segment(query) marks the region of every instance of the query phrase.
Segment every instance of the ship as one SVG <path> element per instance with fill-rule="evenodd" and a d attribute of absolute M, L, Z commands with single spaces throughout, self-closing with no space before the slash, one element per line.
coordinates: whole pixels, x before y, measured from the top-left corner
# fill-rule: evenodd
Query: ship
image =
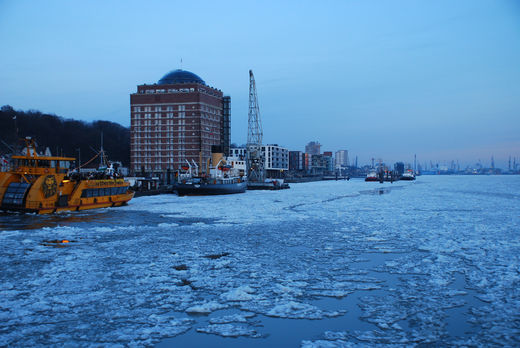
<path fill-rule="evenodd" d="M 400 178 L 400 180 L 404 180 L 411 181 L 416 180 L 416 178 L 415 173 L 411 170 L 407 170 L 405 173 L 404 172 Z"/>
<path fill-rule="evenodd" d="M 13 165 L 6 171 L 0 173 L 0 210 L 7 211 L 17 211 L 41 214 L 46 214 L 67 211 L 75 211 L 99 208 L 116 207 L 124 205 L 133 198 L 134 193 L 129 187 L 129 183 L 115 171 L 112 164 L 92 173 L 81 173 L 77 170 L 73 171 L 71 169 L 76 159 L 71 157 L 47 156 L 37 155 L 35 142 L 28 136 L 25 140 L 26 146 L 23 155 L 12 155 Z M 99 155 L 103 158 L 105 154 L 101 151 Z"/>
<path fill-rule="evenodd" d="M 372 171 L 368 173 L 365 179 L 366 182 L 377 182 L 381 181 L 380 175 L 378 175 L 378 173 L 374 171 Z"/>
<path fill-rule="evenodd" d="M 195 162 L 189 163 L 187 160 L 185 165 L 180 168 L 184 171 L 179 175 L 177 184 L 173 188 L 179 196 L 192 195 L 220 195 L 227 194 L 244 193 L 247 188 L 247 179 L 243 172 L 226 163 L 220 146 L 212 146 L 212 157 L 206 167 L 209 171 L 199 175 L 199 167 Z"/>

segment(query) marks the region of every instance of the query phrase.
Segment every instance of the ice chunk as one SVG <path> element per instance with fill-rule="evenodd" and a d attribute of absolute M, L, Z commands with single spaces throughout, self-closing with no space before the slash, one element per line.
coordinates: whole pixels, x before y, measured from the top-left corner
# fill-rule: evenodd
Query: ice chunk
<path fill-rule="evenodd" d="M 250 294 L 254 292 L 254 291 L 251 287 L 247 286 L 240 286 L 239 288 L 232 290 L 222 294 L 221 297 L 223 300 L 230 301 L 247 301 L 253 299 L 253 296 Z"/>
<path fill-rule="evenodd" d="M 228 306 L 219 303 L 217 302 L 211 301 L 209 302 L 205 302 L 201 304 L 192 306 L 186 309 L 187 314 L 188 313 L 194 313 L 207 314 L 217 310 L 223 309 L 227 307 Z"/>
<path fill-rule="evenodd" d="M 197 328 L 197 332 L 219 335 L 225 337 L 234 337 L 245 336 L 255 338 L 263 337 L 257 331 L 251 328 L 240 325 L 226 324 L 211 324 L 202 328 Z"/>

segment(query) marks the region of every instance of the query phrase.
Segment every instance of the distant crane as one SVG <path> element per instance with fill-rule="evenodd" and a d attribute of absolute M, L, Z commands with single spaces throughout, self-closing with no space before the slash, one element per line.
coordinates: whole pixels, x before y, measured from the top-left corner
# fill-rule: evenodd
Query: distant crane
<path fill-rule="evenodd" d="M 264 155 L 262 149 L 263 133 L 258 102 L 255 80 L 252 70 L 249 70 L 250 85 L 249 88 L 249 101 L 248 124 L 248 133 L 246 151 L 246 163 L 248 179 L 249 182 L 264 183 L 266 174 L 265 175 Z"/>

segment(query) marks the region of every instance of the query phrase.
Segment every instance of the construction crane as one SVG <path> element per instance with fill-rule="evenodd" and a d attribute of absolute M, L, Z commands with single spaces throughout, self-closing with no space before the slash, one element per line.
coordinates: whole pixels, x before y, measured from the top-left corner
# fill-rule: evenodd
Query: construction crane
<path fill-rule="evenodd" d="M 252 70 L 249 70 L 250 85 L 249 90 L 249 100 L 248 123 L 248 132 L 246 152 L 246 162 L 248 179 L 249 183 L 264 183 L 266 174 L 265 175 L 264 155 L 262 149 L 263 132 L 262 127 L 255 81 Z"/>

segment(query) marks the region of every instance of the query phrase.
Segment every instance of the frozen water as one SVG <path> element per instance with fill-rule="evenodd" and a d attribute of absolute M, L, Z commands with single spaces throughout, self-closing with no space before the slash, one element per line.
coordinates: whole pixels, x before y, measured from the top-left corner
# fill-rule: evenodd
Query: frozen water
<path fill-rule="evenodd" d="M 280 344 L 282 338 L 287 345 L 307 347 L 345 347 L 383 345 L 487 346 L 492 345 L 518 346 L 520 334 L 520 205 L 520 178 L 516 176 L 466 177 L 423 177 L 412 183 L 321 182 L 292 185 L 291 189 L 277 192 L 253 191 L 238 195 L 207 197 L 179 197 L 167 195 L 136 198 L 127 207 L 48 216 L 9 214 L 0 215 L 0 346 L 84 345 L 161 346 L 175 345 L 187 336 L 198 346 L 266 346 Z"/>
<path fill-rule="evenodd" d="M 198 328 L 197 331 L 204 333 L 214 334 L 226 337 L 234 337 L 245 336 L 257 338 L 262 336 L 257 333 L 254 329 L 246 327 L 242 325 L 228 324 L 211 324 L 204 327 Z"/>

